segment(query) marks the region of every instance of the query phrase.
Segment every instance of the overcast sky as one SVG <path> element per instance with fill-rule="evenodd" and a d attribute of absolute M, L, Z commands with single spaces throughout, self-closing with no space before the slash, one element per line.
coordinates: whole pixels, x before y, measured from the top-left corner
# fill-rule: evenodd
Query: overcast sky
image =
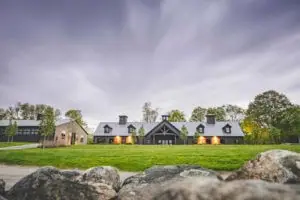
<path fill-rule="evenodd" d="M 300 0 L 157 0 L 17 0 L 0 0 L 0 107 L 6 107 L 17 102 L 43 103 L 52 105 L 64 111 L 70 108 L 81 109 L 85 118 L 91 127 L 95 127 L 99 121 L 117 121 L 119 113 L 128 115 L 131 122 L 141 120 L 141 109 L 144 101 L 151 101 L 154 107 L 159 107 L 161 114 L 173 109 L 181 109 L 189 116 L 195 106 L 216 106 L 229 103 L 246 107 L 255 95 L 269 89 L 274 89 L 287 95 L 292 102 L 300 104 Z"/>

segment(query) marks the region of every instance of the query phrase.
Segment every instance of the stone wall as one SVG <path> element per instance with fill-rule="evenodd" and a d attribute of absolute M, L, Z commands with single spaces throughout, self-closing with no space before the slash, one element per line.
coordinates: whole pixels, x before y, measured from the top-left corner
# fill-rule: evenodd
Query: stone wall
<path fill-rule="evenodd" d="M 245 163 L 243 167 L 229 175 L 225 180 L 217 172 L 194 165 L 184 165 L 154 166 L 148 169 L 143 172 L 130 177 L 121 182 L 119 172 L 116 168 L 108 166 L 95 167 L 82 172 L 74 170 L 74 171 L 59 170 L 53 167 L 44 167 L 39 169 L 35 172 L 23 178 L 7 191 L 4 191 L 5 185 L 4 181 L 0 180 L 0 200 L 51 200 L 55 199 L 66 200 L 71 200 L 75 199 L 82 200 L 148 200 L 254 200 L 293 200 L 300 199 L 300 154 L 284 150 L 272 150 L 257 155 L 256 158 Z"/>

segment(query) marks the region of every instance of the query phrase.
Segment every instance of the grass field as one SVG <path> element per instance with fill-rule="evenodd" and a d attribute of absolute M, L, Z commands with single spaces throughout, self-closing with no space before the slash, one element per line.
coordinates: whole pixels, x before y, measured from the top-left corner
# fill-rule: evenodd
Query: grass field
<path fill-rule="evenodd" d="M 26 144 L 30 144 L 29 143 L 23 142 L 8 142 L 10 143 L 6 142 L 0 142 L 0 148 L 13 146 L 17 146 Z"/>
<path fill-rule="evenodd" d="M 221 145 L 217 146 L 209 145 L 183 145 L 171 146 L 115 145 L 86 145 L 84 146 L 76 146 L 64 148 L 46 149 L 45 150 L 39 149 L 18 150 L 4 151 L 0 152 L 0 163 L 24 165 L 49 166 L 49 165 L 61 168 L 77 168 L 84 169 L 95 166 L 107 165 L 114 166 L 124 171 L 141 171 L 154 165 L 189 164 L 197 164 L 210 169 L 227 171 L 237 169 L 242 166 L 244 162 L 255 157 L 260 152 L 272 149 L 285 149 L 300 152 L 300 145 Z"/>

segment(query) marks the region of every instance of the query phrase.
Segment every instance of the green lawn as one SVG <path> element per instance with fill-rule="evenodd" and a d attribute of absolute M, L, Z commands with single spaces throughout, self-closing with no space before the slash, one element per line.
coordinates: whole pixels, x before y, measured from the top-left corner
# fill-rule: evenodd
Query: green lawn
<path fill-rule="evenodd" d="M 300 152 L 300 145 L 221 145 L 217 146 L 209 145 L 179 145 L 175 146 L 122 145 L 86 145 L 84 146 L 76 146 L 64 148 L 46 149 L 45 150 L 39 149 L 4 151 L 0 152 L 0 163 L 24 165 L 50 166 L 55 166 L 61 168 L 76 168 L 85 169 L 90 167 L 103 165 L 110 166 L 114 166 L 125 171 L 141 171 L 154 165 L 189 164 L 197 164 L 210 169 L 219 170 L 235 170 L 242 166 L 244 162 L 255 157 L 259 153 L 271 149 L 285 149 Z"/>
<path fill-rule="evenodd" d="M 27 142 L 8 142 L 10 143 L 6 142 L 0 142 L 0 148 L 13 146 L 17 146 L 26 144 L 30 144 Z"/>

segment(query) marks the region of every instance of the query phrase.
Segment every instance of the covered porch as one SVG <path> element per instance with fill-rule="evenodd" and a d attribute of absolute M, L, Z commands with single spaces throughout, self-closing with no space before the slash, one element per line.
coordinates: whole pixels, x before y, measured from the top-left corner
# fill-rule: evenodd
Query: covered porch
<path fill-rule="evenodd" d="M 154 128 L 145 136 L 146 142 L 148 144 L 169 145 L 177 144 L 178 143 L 180 131 L 166 120 L 164 120 Z"/>

